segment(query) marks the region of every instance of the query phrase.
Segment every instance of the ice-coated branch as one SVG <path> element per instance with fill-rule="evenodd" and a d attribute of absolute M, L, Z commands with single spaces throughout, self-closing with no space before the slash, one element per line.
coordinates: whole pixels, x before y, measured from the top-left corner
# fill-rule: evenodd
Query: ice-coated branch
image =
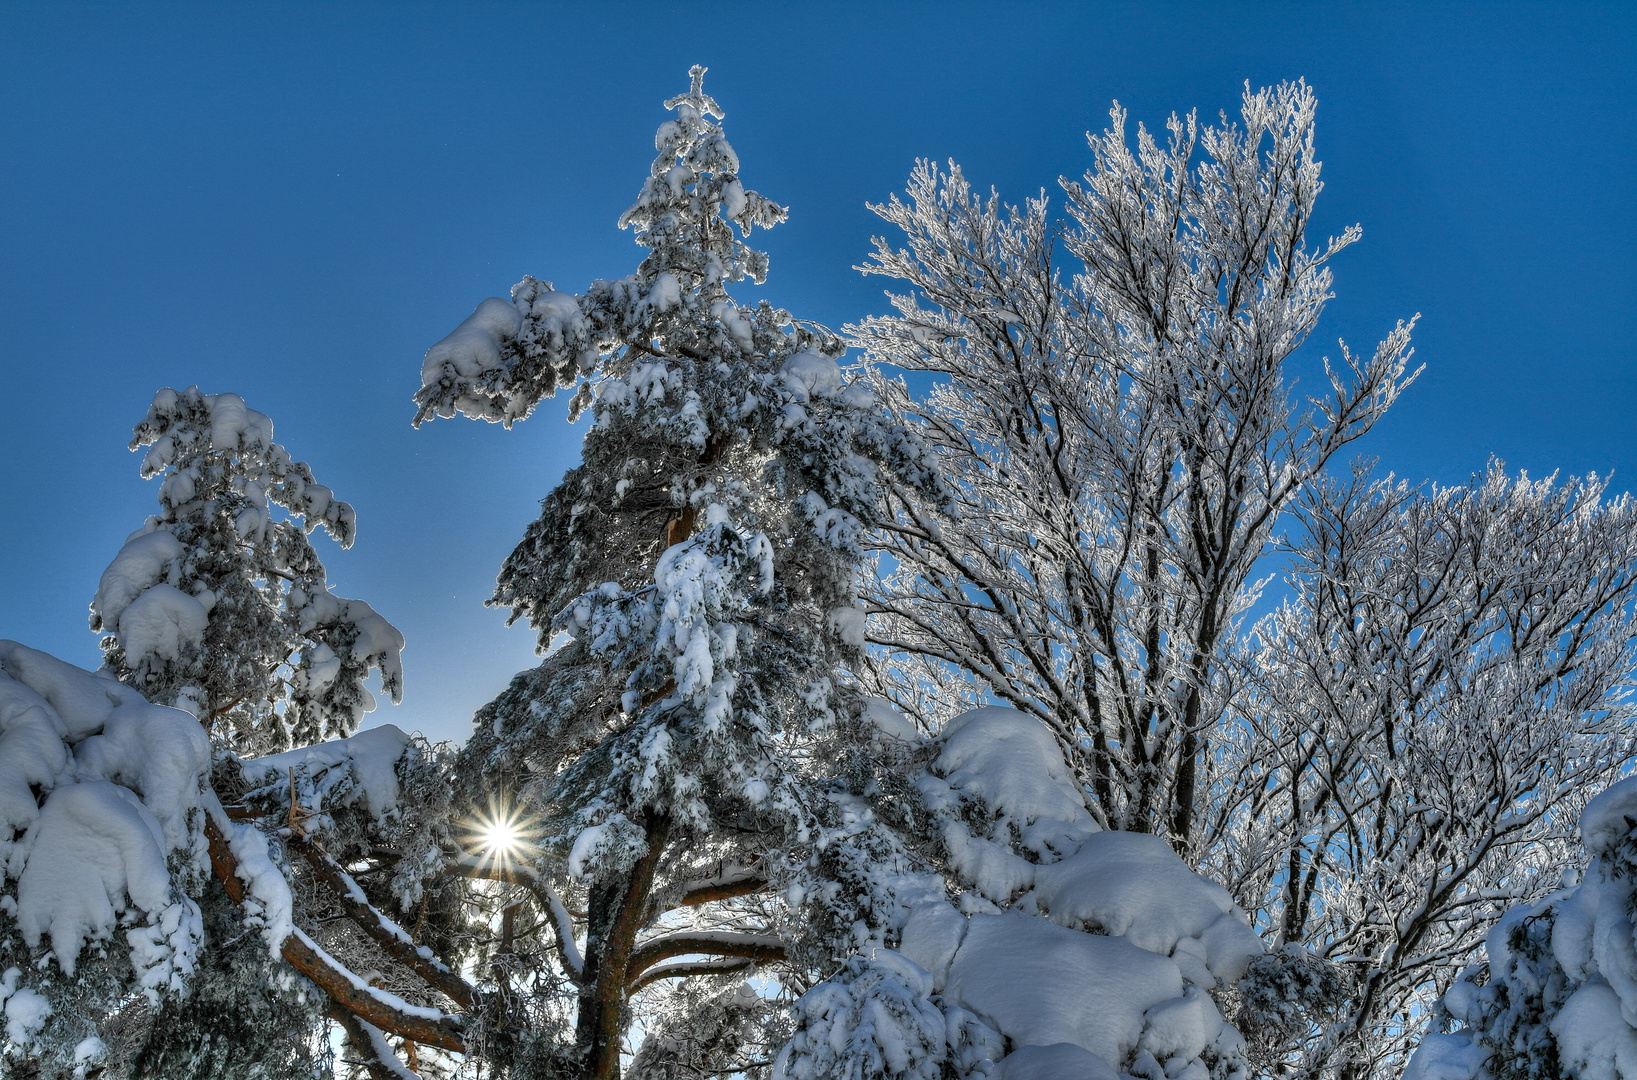
<path fill-rule="evenodd" d="M 469 853 L 461 853 L 450 861 L 449 870 L 457 875 L 478 880 L 489 880 L 521 886 L 531 894 L 542 913 L 548 916 L 554 932 L 553 941 L 566 972 L 577 982 L 584 977 L 584 961 L 577 944 L 572 916 L 557 892 L 547 880 L 531 867 L 516 861 L 501 862 Z"/>

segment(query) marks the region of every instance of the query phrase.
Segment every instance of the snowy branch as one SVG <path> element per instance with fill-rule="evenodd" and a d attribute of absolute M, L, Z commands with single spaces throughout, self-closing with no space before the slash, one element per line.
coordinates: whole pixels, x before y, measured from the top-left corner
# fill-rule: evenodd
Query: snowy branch
<path fill-rule="evenodd" d="M 328 955 L 300 930 L 295 928 L 280 946 L 281 953 L 288 962 L 325 992 L 336 1005 L 378 1028 L 424 1044 L 464 1053 L 465 1043 L 457 1020 L 439 1011 L 412 1006 L 393 995 L 376 989 Z M 235 903 L 243 903 L 247 894 L 238 873 L 238 863 L 213 815 L 206 814 L 205 827 L 213 873 Z"/>
<path fill-rule="evenodd" d="M 391 956 L 411 969 L 428 983 L 447 995 L 464 1009 L 471 1010 L 476 996 L 470 984 L 432 955 L 430 950 L 417 946 L 405 930 L 369 903 L 362 890 L 351 876 L 310 839 L 293 831 L 286 839 L 286 844 L 300 853 L 328 887 L 352 921 Z"/>

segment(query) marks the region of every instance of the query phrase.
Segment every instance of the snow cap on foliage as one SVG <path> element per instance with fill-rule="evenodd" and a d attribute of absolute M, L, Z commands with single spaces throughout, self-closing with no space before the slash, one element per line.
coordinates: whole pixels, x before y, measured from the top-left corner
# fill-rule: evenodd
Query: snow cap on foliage
<path fill-rule="evenodd" d="M 911 782 L 923 799 L 957 882 L 971 889 L 954 904 L 922 875 L 881 873 L 903 907 L 895 962 L 915 975 L 861 977 L 869 965 L 857 956 L 837 979 L 812 990 L 798 1010 L 803 1028 L 782 1059 L 788 1076 L 870 1074 L 879 1051 L 841 1034 L 841 1024 L 891 985 L 895 1003 L 868 1015 L 896 1017 L 892 1031 L 920 1030 L 909 1019 L 939 1009 L 949 1021 L 969 1016 L 1011 1053 L 955 1075 L 1100 1080 L 1126 1075 L 1161 1080 L 1225 1080 L 1246 1075 L 1245 1040 L 1218 1010 L 1210 992 L 1234 985 L 1263 946 L 1223 887 L 1191 871 L 1159 836 L 1099 830 L 1090 817 L 1054 738 L 1040 722 L 1016 710 L 989 706 L 956 717 L 934 740 L 935 756 Z M 865 713 L 888 731 L 910 726 L 885 703 L 871 701 Z"/>
<path fill-rule="evenodd" d="M 179 989 L 191 970 L 203 930 L 198 908 L 172 885 L 170 863 L 201 868 L 205 849 L 198 811 L 207 799 L 210 746 L 197 720 L 182 711 L 149 704 L 130 689 L 10 641 L 0 641 L 0 753 L 0 775 L 0 855 L 4 855 L 4 878 L 17 880 L 15 906 L 0 906 L 0 923 L 13 916 L 23 941 L 32 948 L 49 939 L 52 957 L 69 976 L 87 942 L 109 940 L 123 927 L 140 990 Z"/>
<path fill-rule="evenodd" d="M 1499 1065 L 1520 1075 L 1546 1075 L 1547 1068 L 1580 1080 L 1619 1080 L 1637 1075 L 1637 934 L 1630 914 L 1637 905 L 1637 781 L 1627 778 L 1591 799 L 1581 817 L 1581 833 L 1592 858 L 1579 882 L 1536 903 L 1510 909 L 1485 939 L 1487 962 L 1464 971 L 1443 998 L 1444 1009 L 1463 1026 L 1454 1032 L 1427 1034 L 1408 1065 L 1404 1080 L 1490 1080 Z"/>
<path fill-rule="evenodd" d="M 311 813 L 322 814 L 346 805 L 359 805 L 371 818 L 381 819 L 397 812 L 401 793 L 396 769 L 409 746 L 409 736 L 394 725 L 382 724 L 344 739 L 333 740 L 277 754 L 240 761 L 245 780 L 258 788 L 279 787 L 293 774 L 302 806 Z"/>
<path fill-rule="evenodd" d="M 1107 831 L 1088 837 L 1078 851 L 1060 861 L 1036 868 L 1034 889 L 1028 895 L 1034 906 L 1060 925 L 1123 937 L 1144 949 L 1171 957 L 1190 981 L 1208 988 L 1238 980 L 1249 960 L 1266 949 L 1224 887 L 1188 869 L 1165 840 L 1150 834 Z"/>
<path fill-rule="evenodd" d="M 1061 858 L 1098 830 L 1051 733 L 1035 719 L 1010 707 L 990 706 L 966 712 L 948 723 L 938 737 L 941 751 L 917 783 L 923 800 L 943 820 L 943 837 L 951 865 L 961 879 L 990 900 L 1003 903 L 1033 883 L 1036 864 Z"/>

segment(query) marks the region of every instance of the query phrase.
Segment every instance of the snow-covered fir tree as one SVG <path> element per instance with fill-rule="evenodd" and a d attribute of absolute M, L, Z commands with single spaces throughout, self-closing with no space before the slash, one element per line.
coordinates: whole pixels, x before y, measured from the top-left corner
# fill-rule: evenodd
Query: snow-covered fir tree
<path fill-rule="evenodd" d="M 372 669 L 380 672 L 382 689 L 396 703 L 402 695 L 401 634 L 366 602 L 335 597 L 308 534 L 319 527 L 345 548 L 355 539 L 355 512 L 273 439 L 272 421 L 232 393 L 208 395 L 193 388 L 160 390 L 134 433 L 131 449 L 146 448 L 141 467 L 143 478 L 159 477 L 159 511 L 131 535 L 102 576 L 91 606 L 91 629 L 102 632 L 107 667 L 151 700 L 192 711 L 221 744 L 249 756 L 352 733 L 375 702 L 364 684 Z"/>
<path fill-rule="evenodd" d="M 703 67 L 654 138 L 658 156 L 636 202 L 619 221 L 648 252 L 635 273 L 570 296 L 531 276 L 515 286 L 511 300 L 491 299 L 426 355 L 417 419 L 458 414 L 509 424 L 527 415 L 540 399 L 581 379 L 570 413 L 590 412 L 582 464 L 567 474 L 502 570 L 494 601 L 535 625 L 548 658 L 484 711 L 459 763 L 472 804 L 526 823 L 538 841 L 517 867 L 492 867 L 491 876 L 539 882 L 536 933 L 557 945 L 538 954 L 551 979 L 519 970 L 501 978 L 508 999 L 525 983 L 559 986 L 567 1001 L 531 1005 L 540 1019 L 531 1031 L 497 1015 L 487 1036 L 528 1076 L 533 1068 L 597 1078 L 616 1077 L 633 994 L 685 976 L 734 974 L 788 958 L 801 937 L 765 895 L 773 881 L 801 873 L 799 852 L 819 839 L 830 821 L 820 743 L 859 712 L 846 680 L 863 644 L 857 594 L 862 532 L 877 523 L 883 485 L 896 484 L 938 504 L 941 490 L 914 435 L 887 420 L 871 393 L 843 378 L 838 337 L 766 303 L 742 307 L 727 292 L 733 282 L 764 279 L 768 259 L 745 243 L 751 229 L 783 221 L 785 209 L 744 186 L 715 101 L 702 91 Z M 719 995 L 696 995 L 686 1027 L 741 1022 Z M 766 1070 L 711 1039 L 703 1038 L 719 1067 Z M 564 912 L 558 894 L 585 911 L 583 941 Z M 637 1058 L 644 1070 L 669 1057 L 657 1045 Z M 808 949 L 844 955 L 851 939 L 809 945 Z"/>

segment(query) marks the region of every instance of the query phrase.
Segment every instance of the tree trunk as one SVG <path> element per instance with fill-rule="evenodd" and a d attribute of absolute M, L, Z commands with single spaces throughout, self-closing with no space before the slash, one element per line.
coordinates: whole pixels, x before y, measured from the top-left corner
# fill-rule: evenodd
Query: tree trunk
<path fill-rule="evenodd" d="M 584 1080 L 618 1080 L 621 1043 L 621 1018 L 627 998 L 631 954 L 652 893 L 655 875 L 666 845 L 670 824 L 668 819 L 650 811 L 643 820 L 647 849 L 627 874 L 612 881 L 592 886 L 584 983 L 581 993 L 577 1037 Z"/>

